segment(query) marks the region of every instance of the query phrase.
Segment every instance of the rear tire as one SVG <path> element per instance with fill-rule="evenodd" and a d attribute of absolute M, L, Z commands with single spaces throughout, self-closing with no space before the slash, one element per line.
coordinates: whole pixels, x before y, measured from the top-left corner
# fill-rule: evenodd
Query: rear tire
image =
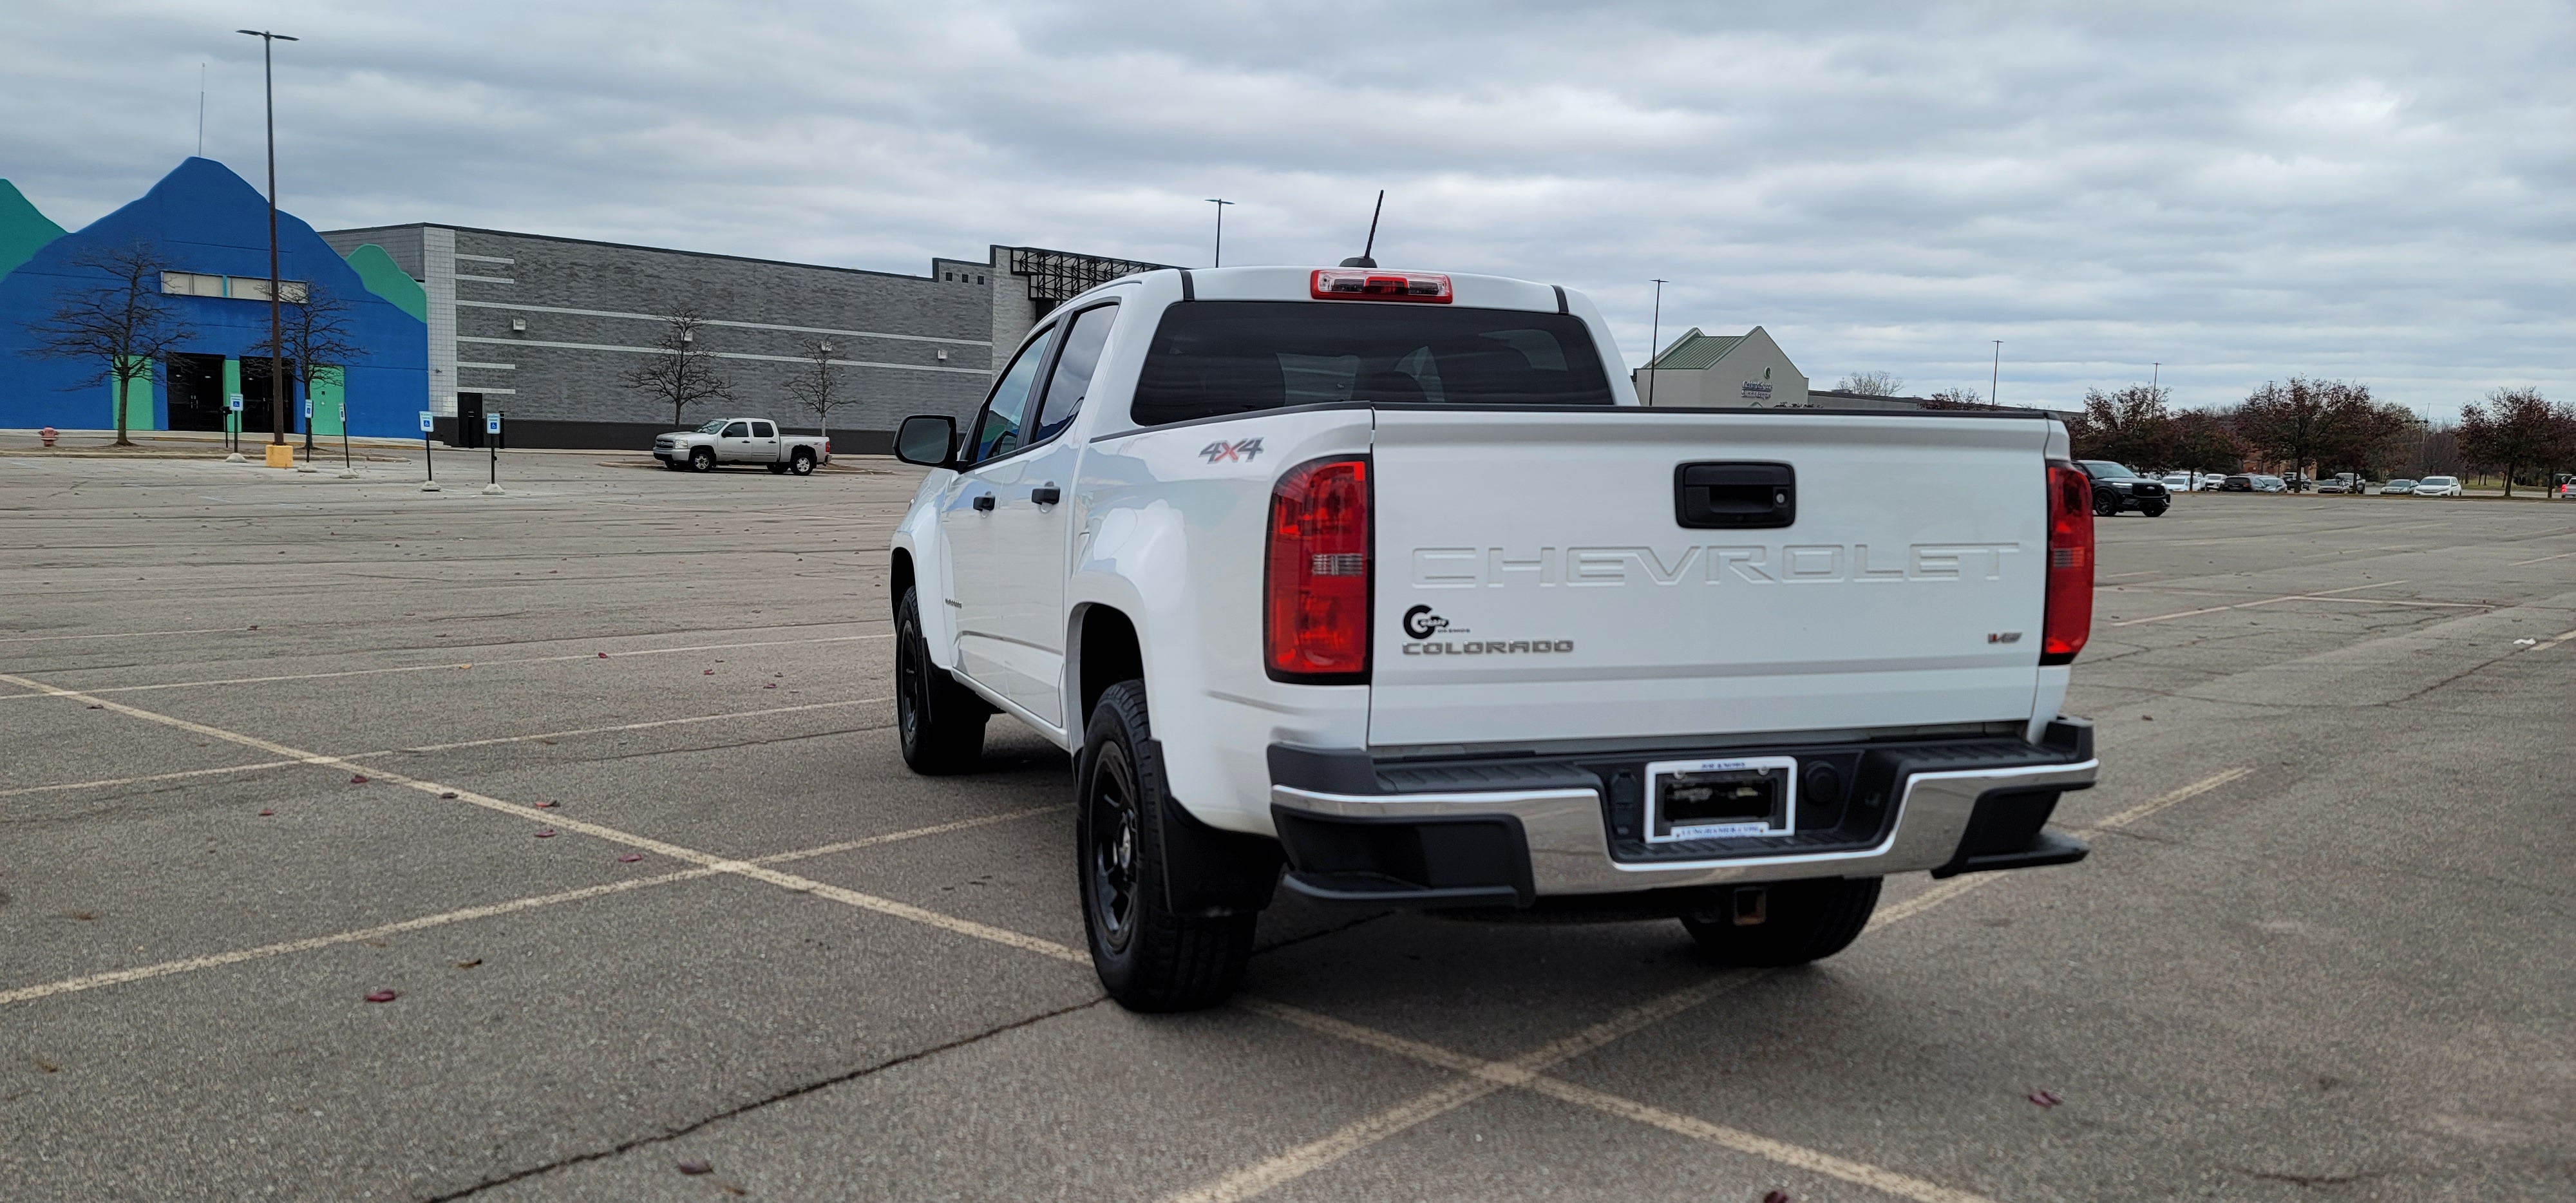
<path fill-rule="evenodd" d="M 948 775 L 970 771 L 978 764 L 991 707 L 931 660 L 919 621 L 917 591 L 907 590 L 898 609 L 896 684 L 899 740 L 904 761 L 913 771 L 926 775 Z"/>
<path fill-rule="evenodd" d="M 1803 964 L 1829 957 L 1843 950 L 1864 930 L 1881 891 L 1882 878 L 1810 879 L 1766 884 L 1764 922 L 1739 927 L 1730 914 L 1720 914 L 1710 921 L 1686 915 L 1681 922 L 1703 951 L 1721 961 L 1738 966 L 1777 967 Z"/>
<path fill-rule="evenodd" d="M 798 476 L 807 476 L 812 474 L 816 467 L 815 456 L 809 451 L 799 450 L 792 456 L 788 471 Z"/>
<path fill-rule="evenodd" d="M 1253 947 L 1257 913 L 1186 917 L 1172 912 L 1165 860 L 1166 823 L 1175 805 L 1168 797 L 1158 747 L 1152 740 L 1143 682 L 1131 679 L 1108 687 L 1091 714 L 1077 774 L 1077 864 L 1090 954 L 1103 987 L 1122 1007 L 1139 1012 L 1192 1011 L 1222 1002 L 1238 988 Z"/>
<path fill-rule="evenodd" d="M 712 472 L 717 464 L 712 448 L 700 447 L 692 450 L 688 460 L 691 470 L 702 473 Z"/>
<path fill-rule="evenodd" d="M 2171 503 L 2155 503 L 2141 507 L 2141 512 L 2146 516 L 2152 518 L 2159 517 L 2166 513 Z"/>

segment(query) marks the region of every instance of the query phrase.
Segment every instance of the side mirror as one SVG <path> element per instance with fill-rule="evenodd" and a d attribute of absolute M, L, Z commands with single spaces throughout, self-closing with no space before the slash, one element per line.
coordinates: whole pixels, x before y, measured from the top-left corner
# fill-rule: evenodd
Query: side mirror
<path fill-rule="evenodd" d="M 952 466 L 956 435 L 954 418 L 945 416 L 915 416 L 904 419 L 899 428 L 895 440 L 895 455 L 902 462 L 937 468 Z"/>

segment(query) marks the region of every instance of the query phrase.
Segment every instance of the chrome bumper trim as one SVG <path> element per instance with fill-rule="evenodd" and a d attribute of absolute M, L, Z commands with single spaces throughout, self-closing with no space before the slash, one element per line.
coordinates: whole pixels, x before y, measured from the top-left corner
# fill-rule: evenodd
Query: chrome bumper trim
<path fill-rule="evenodd" d="M 1611 859 L 1597 790 L 1579 789 L 1367 795 L 1332 794 L 1274 785 L 1271 800 L 1279 806 L 1326 815 L 1377 818 L 1507 813 L 1519 819 L 1528 841 L 1533 882 L 1539 895 L 1588 894 L 1833 875 L 1874 876 L 1939 868 L 1954 858 L 1979 796 L 1998 789 L 2079 788 L 2093 783 L 2099 760 L 2080 763 L 1918 773 L 1908 778 L 1891 834 L 1873 849 L 1683 862 L 1629 863 Z"/>

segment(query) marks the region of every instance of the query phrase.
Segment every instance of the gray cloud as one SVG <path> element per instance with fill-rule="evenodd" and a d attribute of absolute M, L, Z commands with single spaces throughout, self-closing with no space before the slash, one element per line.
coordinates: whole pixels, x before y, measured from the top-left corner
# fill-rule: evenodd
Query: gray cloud
<path fill-rule="evenodd" d="M 2088 386 L 2142 380 L 2155 360 L 2184 404 L 2218 404 L 2293 371 L 2369 380 L 2388 397 L 2444 413 L 2496 384 L 2529 383 L 2576 397 L 2569 269 L 2576 20 L 2564 4 L 2039 6 L 1552 4 L 438 4 L 434 5 L 11 5 L 0 23 L 17 63 L 0 81 L 0 168 L 56 219 L 76 226 L 133 197 L 195 146 L 198 64 L 208 63 L 207 152 L 255 180 L 261 168 L 257 43 L 229 30 L 255 20 L 308 39 L 279 52 L 281 179 L 286 205 L 320 226 L 432 220 L 904 271 L 999 240 L 1203 264 L 1214 196 L 1227 196 L 1229 262 L 1326 262 L 1356 251 L 1375 188 L 1390 190 L 1382 261 L 1532 276 L 1587 289 L 1611 312 L 1632 362 L 1645 354 L 1649 276 L 1667 276 L 1664 331 L 1765 324 L 1813 377 L 1884 368 L 1923 388 L 1986 384 L 1991 339 L 2004 339 L 2004 400 L 2071 402 Z"/>

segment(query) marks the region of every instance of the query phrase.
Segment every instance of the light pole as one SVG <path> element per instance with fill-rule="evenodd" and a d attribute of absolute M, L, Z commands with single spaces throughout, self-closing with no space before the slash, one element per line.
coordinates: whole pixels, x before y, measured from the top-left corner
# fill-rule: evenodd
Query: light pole
<path fill-rule="evenodd" d="M 1994 359 L 1993 370 L 1990 382 L 1989 404 L 1999 404 L 1999 369 L 2001 340 L 1992 340 L 1994 347 Z"/>
<path fill-rule="evenodd" d="M 1650 327 L 1649 359 L 1646 368 L 1648 383 L 1646 405 L 1652 407 L 1658 370 L 1655 365 L 1660 351 L 1659 323 L 1660 319 L 1660 294 L 1662 286 L 1669 281 L 1657 277 L 1652 281 L 1655 286 L 1652 316 Z"/>
<path fill-rule="evenodd" d="M 285 408 L 281 309 L 277 228 L 277 196 L 275 158 L 273 80 L 273 43 L 277 40 L 297 41 L 301 39 L 262 30 L 241 29 L 237 33 L 263 38 L 264 83 L 268 152 L 269 295 L 272 324 L 271 351 L 272 445 L 284 445 Z"/>
<path fill-rule="evenodd" d="M 1237 203 L 1219 198 L 1207 198 L 1209 202 L 1217 206 L 1216 213 L 1214 259 L 1213 267 L 1222 267 L 1222 234 L 1223 208 Z"/>

